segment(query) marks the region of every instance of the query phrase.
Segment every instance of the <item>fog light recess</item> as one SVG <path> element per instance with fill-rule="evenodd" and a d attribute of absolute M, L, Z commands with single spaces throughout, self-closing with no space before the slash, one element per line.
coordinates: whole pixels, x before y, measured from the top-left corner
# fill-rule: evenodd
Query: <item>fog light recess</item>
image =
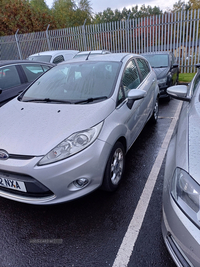
<path fill-rule="evenodd" d="M 78 188 L 82 188 L 86 186 L 89 182 L 89 180 L 85 178 L 80 178 L 76 180 L 72 183 Z"/>

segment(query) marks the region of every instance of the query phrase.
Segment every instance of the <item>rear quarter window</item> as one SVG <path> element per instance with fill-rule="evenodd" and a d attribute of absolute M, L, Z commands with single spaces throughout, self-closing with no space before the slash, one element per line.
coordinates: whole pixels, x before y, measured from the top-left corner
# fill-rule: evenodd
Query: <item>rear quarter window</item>
<path fill-rule="evenodd" d="M 32 64 L 34 65 L 28 64 L 23 64 L 22 67 L 26 75 L 28 82 L 32 82 L 33 81 L 38 77 L 49 69 L 49 67 L 48 66 L 44 66 L 37 64 Z"/>

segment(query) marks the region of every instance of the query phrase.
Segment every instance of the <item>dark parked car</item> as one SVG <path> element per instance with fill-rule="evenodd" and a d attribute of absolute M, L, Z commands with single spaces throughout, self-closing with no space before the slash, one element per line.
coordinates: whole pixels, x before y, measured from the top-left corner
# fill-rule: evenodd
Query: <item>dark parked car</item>
<path fill-rule="evenodd" d="M 45 72 L 54 66 L 54 64 L 42 62 L 31 62 L 27 60 L 7 60 L 3 61 L 0 61 L 0 106 L 1 106 L 11 99 L 18 95 L 21 92 L 38 77 Z"/>
<path fill-rule="evenodd" d="M 147 59 L 154 70 L 156 74 L 160 91 L 160 97 L 167 97 L 169 100 L 170 98 L 166 91 L 168 87 L 178 84 L 179 78 L 179 67 L 176 61 L 174 54 L 171 52 L 166 51 L 164 52 L 158 52 L 142 53 L 142 57 L 143 56 Z"/>
<path fill-rule="evenodd" d="M 200 65 L 197 65 L 198 71 L 189 86 L 183 85 L 173 86 L 167 89 L 168 93 L 174 98 L 184 101 L 182 107 L 177 126 L 174 134 L 169 145 L 166 160 L 163 191 L 163 209 L 162 231 L 165 243 L 177 266 L 200 267 L 200 163 L 199 165 L 200 157 L 200 126 L 200 103 L 199 99 L 200 91 Z"/>

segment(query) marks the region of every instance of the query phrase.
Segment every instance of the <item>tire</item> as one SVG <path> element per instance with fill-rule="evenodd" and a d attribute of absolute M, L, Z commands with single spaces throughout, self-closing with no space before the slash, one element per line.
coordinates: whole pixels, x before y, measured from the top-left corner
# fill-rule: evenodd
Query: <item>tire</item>
<path fill-rule="evenodd" d="M 166 102 L 169 102 L 171 100 L 171 96 L 169 95 L 167 95 L 166 100 Z M 173 82 L 171 80 L 169 87 L 173 86 Z M 174 83 L 174 85 L 175 85 L 175 84 Z"/>
<path fill-rule="evenodd" d="M 179 83 L 179 75 L 177 75 L 177 77 L 175 85 L 178 85 Z"/>
<path fill-rule="evenodd" d="M 123 175 L 125 163 L 125 151 L 124 147 L 121 142 L 116 142 L 112 149 L 109 157 L 108 160 L 105 171 L 103 181 L 101 188 L 106 191 L 111 192 L 115 191 L 118 187 L 121 181 Z"/>
<path fill-rule="evenodd" d="M 168 102 L 171 100 L 171 96 L 168 95 L 165 99 L 167 103 Z"/>
<path fill-rule="evenodd" d="M 159 100 L 157 96 L 153 111 L 153 113 L 150 119 L 150 122 L 154 124 L 156 123 L 158 119 L 159 107 Z"/>

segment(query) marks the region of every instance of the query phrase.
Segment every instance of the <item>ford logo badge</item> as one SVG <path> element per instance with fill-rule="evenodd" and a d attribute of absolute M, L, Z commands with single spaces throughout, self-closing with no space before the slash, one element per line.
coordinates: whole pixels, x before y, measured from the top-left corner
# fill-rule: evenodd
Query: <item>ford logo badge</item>
<path fill-rule="evenodd" d="M 9 157 L 9 155 L 6 151 L 0 150 L 0 160 L 7 160 Z"/>

